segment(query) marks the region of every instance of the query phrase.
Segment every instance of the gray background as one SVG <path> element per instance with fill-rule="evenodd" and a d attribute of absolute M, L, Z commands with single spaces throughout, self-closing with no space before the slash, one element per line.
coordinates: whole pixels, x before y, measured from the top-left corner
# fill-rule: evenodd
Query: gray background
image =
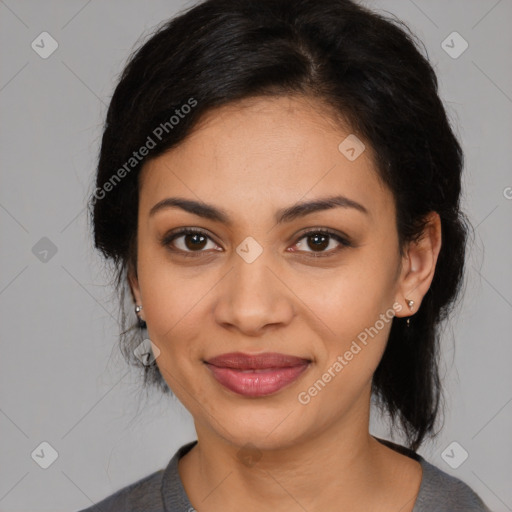
<path fill-rule="evenodd" d="M 140 36 L 190 3 L 169 0 L 91 1 L 78 0 L 28 1 L 0 0 L 0 45 L 1 185 L 0 192 L 1 264 L 0 283 L 1 347 L 0 370 L 0 511 L 75 511 L 166 465 L 176 448 L 195 437 L 190 415 L 175 399 L 139 394 L 139 373 L 128 369 L 117 349 L 117 303 L 99 256 L 93 250 L 84 208 L 92 182 L 104 114 L 118 74 Z M 511 0 L 378 0 L 364 2 L 377 10 L 387 10 L 406 22 L 423 41 L 440 80 L 440 92 L 466 155 L 464 203 L 477 234 L 469 255 L 466 294 L 456 319 L 446 328 L 443 344 L 443 372 L 448 402 L 444 430 L 435 443 L 427 443 L 418 451 L 437 466 L 467 482 L 495 512 L 512 510 L 512 440 L 512 376 L 510 371 L 512 315 L 511 237 L 512 181 L 510 147 L 512 140 Z M 440 455 L 455 440 L 470 454 L 467 460 L 455 470 L 448 466 Z M 43 60 L 30 45 L 45 30 L 58 42 L 58 50 Z M 455 30 L 470 44 L 459 58 L 450 57 L 440 44 Z M 30 455 L 45 440 L 58 452 L 58 459 L 43 470 Z M 386 426 L 372 416 L 372 433 L 386 437 Z"/>

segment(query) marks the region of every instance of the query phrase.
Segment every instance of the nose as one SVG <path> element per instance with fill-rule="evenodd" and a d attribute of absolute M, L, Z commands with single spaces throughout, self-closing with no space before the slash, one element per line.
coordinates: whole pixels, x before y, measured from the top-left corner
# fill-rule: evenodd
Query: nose
<path fill-rule="evenodd" d="M 273 268 L 271 258 L 264 251 L 257 259 L 249 263 L 236 254 L 233 259 L 233 268 L 218 285 L 218 298 L 214 310 L 215 317 L 218 324 L 231 330 L 237 330 L 247 336 L 260 336 L 266 331 L 284 326 L 290 323 L 295 313 L 293 301 L 293 293 L 280 277 L 278 269 Z"/>

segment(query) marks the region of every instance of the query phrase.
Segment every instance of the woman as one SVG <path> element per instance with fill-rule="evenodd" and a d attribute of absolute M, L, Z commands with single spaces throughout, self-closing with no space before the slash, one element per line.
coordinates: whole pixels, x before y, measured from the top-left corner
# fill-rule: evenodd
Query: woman
<path fill-rule="evenodd" d="M 436 74 L 405 28 L 348 0 L 206 0 L 165 24 L 136 52 L 123 72 L 108 109 L 91 209 L 96 247 L 116 264 L 118 289 L 129 283 L 139 327 L 123 334 L 125 356 L 145 366 L 145 382 L 175 394 L 193 416 L 198 440 L 181 447 L 165 468 L 115 493 L 88 510 L 333 511 L 489 511 L 474 490 L 425 461 L 416 451 L 426 437 L 435 435 L 442 393 L 438 373 L 439 329 L 460 293 L 468 224 L 459 207 L 463 154 L 438 95 Z M 371 398 L 406 437 L 407 447 L 377 438 L 368 433 Z"/>

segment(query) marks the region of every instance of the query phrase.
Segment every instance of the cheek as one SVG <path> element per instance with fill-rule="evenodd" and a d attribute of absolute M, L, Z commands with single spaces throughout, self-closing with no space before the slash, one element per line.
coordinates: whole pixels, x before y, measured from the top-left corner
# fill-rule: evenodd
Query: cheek
<path fill-rule="evenodd" d="M 296 280 L 294 284 L 294 291 L 307 307 L 303 313 L 307 315 L 307 309 L 323 328 L 328 338 L 347 339 L 347 337 L 355 337 L 362 330 L 372 325 L 379 319 L 380 315 L 392 306 L 394 295 L 394 269 L 381 258 L 367 257 L 361 253 L 361 257 L 354 258 L 353 262 L 331 272 L 327 275 L 305 280 Z"/>
<path fill-rule="evenodd" d="M 207 369 L 203 367 L 201 360 L 204 355 L 210 329 L 206 326 L 211 314 L 212 306 L 208 292 L 212 290 L 220 277 L 214 273 L 199 272 L 195 277 L 193 269 L 172 268 L 168 262 L 141 260 L 139 278 L 143 299 L 145 316 L 148 327 L 148 336 L 161 352 L 156 360 L 160 373 L 174 394 L 193 415 L 201 415 L 201 410 L 196 410 L 198 397 L 208 396 L 211 392 L 208 388 Z"/>
<path fill-rule="evenodd" d="M 139 284 L 141 289 L 145 318 L 155 338 L 164 338 L 173 337 L 177 331 L 181 332 L 195 315 L 202 305 L 201 300 L 210 287 L 208 275 L 197 273 L 197 278 L 193 275 L 195 271 L 192 267 L 180 267 L 170 262 L 164 251 L 149 246 L 140 248 L 139 259 Z"/>
<path fill-rule="evenodd" d="M 148 280 L 144 302 L 149 338 L 160 349 L 160 354 L 156 360 L 160 373 L 172 391 L 188 410 L 194 411 L 195 400 L 191 401 L 191 397 L 203 396 L 205 391 L 201 388 L 202 381 L 200 372 L 204 370 L 201 366 L 197 340 L 201 338 L 200 317 L 205 315 L 201 311 L 201 296 L 188 289 L 186 293 L 181 293 L 180 288 L 176 286 L 176 280 L 169 286 L 164 279 L 159 279 L 152 282 Z"/>
<path fill-rule="evenodd" d="M 361 398 L 361 394 L 369 390 L 372 378 L 384 352 L 395 312 L 390 308 L 377 312 L 372 305 L 365 305 L 355 314 L 350 315 L 353 310 L 348 308 L 338 314 L 330 326 L 337 335 L 322 339 L 323 345 L 318 351 L 320 355 L 315 370 L 305 382 L 297 398 L 299 403 L 308 407 L 308 412 L 315 417 L 321 417 L 327 423 L 335 417 L 351 408 Z"/>
<path fill-rule="evenodd" d="M 384 353 L 395 312 L 392 307 L 394 300 L 394 279 L 395 273 L 392 256 L 375 258 L 369 250 L 357 256 L 352 263 L 340 268 L 326 279 L 312 279 L 302 284 L 298 290 L 294 289 L 299 297 L 304 297 L 306 306 L 303 313 L 309 320 L 311 328 L 317 330 L 323 346 L 317 346 L 318 366 L 314 377 L 328 383 L 330 390 L 352 389 L 354 393 L 370 380 Z"/>
<path fill-rule="evenodd" d="M 179 392 L 180 382 L 184 381 L 184 375 L 192 371 L 189 367 L 192 359 L 191 348 L 194 344 L 189 342 L 194 336 L 194 322 L 191 321 L 201 305 L 201 295 L 194 288 L 183 283 L 177 277 L 176 272 L 171 272 L 169 264 L 163 264 L 155 258 L 141 252 L 139 260 L 139 282 L 143 303 L 144 317 L 147 323 L 149 339 L 160 349 L 160 355 L 155 359 L 163 377 L 174 392 Z"/>

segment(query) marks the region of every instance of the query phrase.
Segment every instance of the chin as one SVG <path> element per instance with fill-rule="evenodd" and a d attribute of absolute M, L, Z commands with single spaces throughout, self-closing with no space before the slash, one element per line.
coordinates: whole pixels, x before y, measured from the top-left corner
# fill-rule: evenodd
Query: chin
<path fill-rule="evenodd" d="M 293 446 L 301 438 L 307 437 L 306 431 L 308 426 L 304 424 L 304 413 L 300 417 L 300 423 L 298 422 L 299 416 L 293 412 L 291 407 L 264 407 L 262 403 L 259 407 L 249 405 L 244 407 L 234 405 L 218 408 L 223 411 L 222 416 L 216 415 L 218 422 L 212 423 L 208 417 L 210 427 L 229 443 L 242 448 L 248 445 L 253 446 L 261 450 L 278 450 Z"/>

